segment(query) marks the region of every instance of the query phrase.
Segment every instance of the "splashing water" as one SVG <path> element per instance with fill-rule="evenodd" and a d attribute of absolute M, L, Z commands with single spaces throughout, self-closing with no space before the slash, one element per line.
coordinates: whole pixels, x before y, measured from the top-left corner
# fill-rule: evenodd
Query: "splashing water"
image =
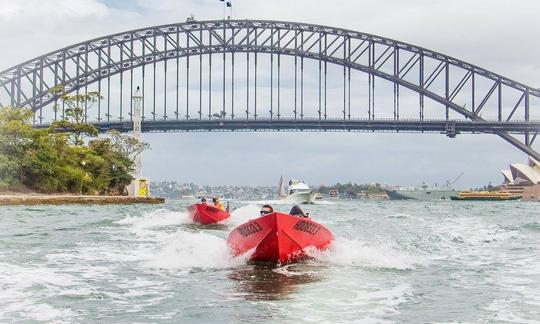
<path fill-rule="evenodd" d="M 231 217 L 225 220 L 223 224 L 229 224 L 235 226 L 242 224 L 249 221 L 249 220 L 254 219 L 260 217 L 260 206 L 255 204 L 250 204 L 243 206 L 236 209 L 231 212 Z"/>
<path fill-rule="evenodd" d="M 337 201 L 331 205 L 304 205 L 302 209 L 331 230 L 336 238 L 326 251 L 307 250 L 311 260 L 281 267 L 248 264 L 249 254 L 235 258 L 231 256 L 226 243 L 227 234 L 237 225 L 258 217 L 260 205 L 253 202 L 241 205 L 234 201 L 232 216 L 221 226 L 204 226 L 193 224 L 182 208 L 190 202 L 172 201 L 159 209 L 149 206 L 49 206 L 41 208 L 9 207 L 0 210 L 0 322 L 145 322 L 218 322 L 222 321 L 257 322 L 482 322 L 510 321 L 535 323 L 540 321 L 538 288 L 540 257 L 537 213 L 538 205 L 518 202 L 502 204 L 477 203 Z M 277 209 L 286 212 L 290 206 L 276 205 Z"/>
<path fill-rule="evenodd" d="M 375 244 L 356 239 L 338 238 L 332 242 L 328 249 L 323 251 L 318 250 L 312 247 L 306 249 L 306 254 L 322 262 L 342 266 L 353 266 L 378 269 L 387 269 L 408 270 L 413 269 L 417 266 L 425 263 L 425 260 L 417 256 L 411 256 L 400 250 L 394 246 L 384 243 L 379 243 Z"/>

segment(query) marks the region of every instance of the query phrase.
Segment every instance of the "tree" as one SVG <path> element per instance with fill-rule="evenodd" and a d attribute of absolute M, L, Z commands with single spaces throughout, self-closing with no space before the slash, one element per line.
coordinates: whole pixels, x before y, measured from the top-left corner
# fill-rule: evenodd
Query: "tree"
<path fill-rule="evenodd" d="M 0 189 L 12 188 L 17 188 L 22 184 L 23 178 L 22 167 L 25 160 L 25 156 L 33 141 L 32 135 L 34 130 L 32 128 L 30 122 L 32 115 L 32 111 L 28 109 L 20 109 L 9 107 L 0 108 Z"/>
<path fill-rule="evenodd" d="M 95 103 L 100 98 L 98 93 L 90 93 L 86 95 L 63 96 L 62 100 L 67 106 L 62 120 L 54 122 L 48 129 L 34 129 L 31 124 L 32 110 L 20 108 L 0 108 L 0 190 L 17 190 L 25 188 L 42 192 L 58 193 L 63 192 L 102 194 L 123 194 L 125 188 L 132 180 L 134 158 L 150 146 L 129 136 L 118 133 L 111 134 L 110 138 L 101 138 L 90 140 L 86 146 L 84 137 L 94 137 L 99 134 L 94 127 L 85 123 L 83 105 Z"/>
<path fill-rule="evenodd" d="M 59 132 L 69 132 L 72 145 L 84 145 L 84 136 L 91 137 L 96 137 L 98 133 L 97 129 L 93 126 L 87 123 L 85 112 L 101 99 L 100 92 L 87 92 L 89 93 L 71 95 L 65 94 L 59 97 L 66 107 L 63 113 L 62 119 L 52 123 L 50 127 L 51 131 Z M 58 95 L 63 92 L 63 88 L 59 87 L 51 89 L 51 93 Z M 54 109 L 58 110 L 57 105 Z"/>
<path fill-rule="evenodd" d="M 150 146 L 148 143 L 142 142 L 131 136 L 123 134 L 116 130 L 112 130 L 108 132 L 111 140 L 113 148 L 123 155 L 127 157 L 133 162 L 137 156 L 146 150 L 150 148 Z"/>
<path fill-rule="evenodd" d="M 59 134 L 49 133 L 48 130 L 34 130 L 32 138 L 33 138 L 32 145 L 26 153 L 23 164 L 23 184 L 27 187 L 43 192 L 64 192 L 70 190 L 70 183 L 73 182 L 73 176 L 70 176 L 69 168 L 73 162 L 71 148 L 68 144 L 67 136 L 64 134 Z"/>
<path fill-rule="evenodd" d="M 128 155 L 118 151 L 114 146 L 111 139 L 97 139 L 90 142 L 89 147 L 92 151 L 104 161 L 102 168 L 94 175 L 98 181 L 107 181 L 106 192 L 103 193 L 114 194 L 122 194 L 126 186 L 130 184 L 133 179 L 131 175 L 133 168 L 133 162 Z"/>

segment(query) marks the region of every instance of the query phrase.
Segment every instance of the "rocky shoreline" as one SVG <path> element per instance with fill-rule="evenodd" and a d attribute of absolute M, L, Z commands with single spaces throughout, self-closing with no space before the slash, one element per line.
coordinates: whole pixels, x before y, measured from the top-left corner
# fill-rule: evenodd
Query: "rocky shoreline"
<path fill-rule="evenodd" d="M 0 206 L 13 205 L 59 205 L 70 204 L 91 205 L 95 204 L 99 205 L 114 204 L 159 204 L 165 202 L 165 198 L 159 197 L 142 197 L 120 196 L 103 196 L 81 195 L 50 195 L 28 194 L 0 194 Z"/>

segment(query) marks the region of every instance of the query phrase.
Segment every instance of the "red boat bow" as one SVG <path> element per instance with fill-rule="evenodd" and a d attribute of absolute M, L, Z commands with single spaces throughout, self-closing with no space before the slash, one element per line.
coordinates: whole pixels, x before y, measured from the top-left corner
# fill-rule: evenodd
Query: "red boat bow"
<path fill-rule="evenodd" d="M 234 229 L 229 235 L 227 241 L 232 251 L 235 256 L 243 254 L 254 249 L 250 259 L 252 261 L 261 261 L 278 263 L 282 264 L 306 258 L 305 249 L 308 247 L 314 247 L 320 250 L 325 250 L 334 238 L 331 232 L 324 226 L 315 222 L 308 218 L 301 218 L 277 212 L 274 212 L 243 224 Z"/>
<path fill-rule="evenodd" d="M 203 204 L 194 204 L 187 208 L 189 216 L 193 221 L 204 225 L 217 223 L 222 221 L 230 217 L 230 213 L 209 205 Z"/>

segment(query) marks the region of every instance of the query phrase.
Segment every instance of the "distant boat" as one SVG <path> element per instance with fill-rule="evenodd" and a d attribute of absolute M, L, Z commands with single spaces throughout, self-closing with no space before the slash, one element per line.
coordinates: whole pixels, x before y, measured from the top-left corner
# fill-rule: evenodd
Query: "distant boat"
<path fill-rule="evenodd" d="M 336 189 L 331 189 L 329 192 L 329 198 L 334 199 L 339 199 L 339 191 Z"/>
<path fill-rule="evenodd" d="M 522 197 L 519 195 L 514 195 L 506 191 L 462 191 L 455 196 L 451 196 L 451 200 L 465 200 L 488 201 L 498 201 L 517 200 Z"/>
<path fill-rule="evenodd" d="M 445 200 L 450 199 L 451 196 L 455 196 L 458 192 L 451 187 L 448 183 L 445 187 L 429 187 L 424 184 L 422 186 L 418 186 L 394 189 L 390 188 L 384 188 L 384 189 L 390 200 L 418 200 L 422 201 L 435 200 Z"/>
<path fill-rule="evenodd" d="M 314 203 L 318 194 L 318 193 L 311 191 L 308 185 L 301 181 L 293 179 L 289 181 L 287 191 L 286 193 L 285 190 L 283 180 L 283 176 L 280 179 L 280 187 L 278 195 L 279 198 L 294 203 L 307 204 Z"/>
<path fill-rule="evenodd" d="M 226 210 L 222 210 L 213 206 L 200 203 L 189 205 L 187 209 L 189 217 L 195 222 L 205 225 L 218 223 L 230 217 L 230 213 Z"/>

